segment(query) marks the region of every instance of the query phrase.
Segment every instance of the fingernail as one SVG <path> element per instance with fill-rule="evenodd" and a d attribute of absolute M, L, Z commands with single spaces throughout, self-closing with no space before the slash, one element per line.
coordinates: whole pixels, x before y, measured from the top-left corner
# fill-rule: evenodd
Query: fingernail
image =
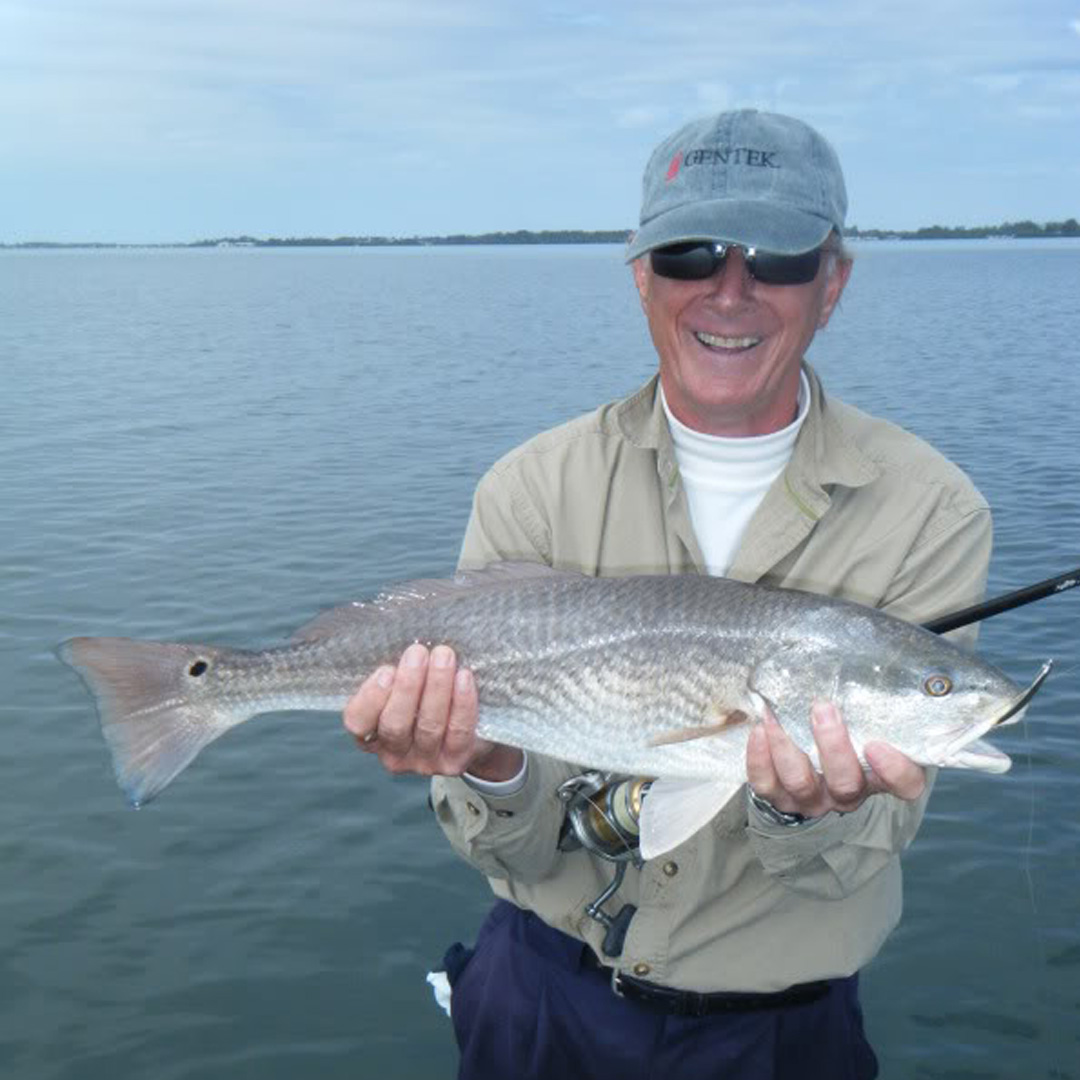
<path fill-rule="evenodd" d="M 419 643 L 415 643 L 408 648 L 404 655 L 404 662 L 407 667 L 414 668 L 422 667 L 428 651 Z"/>
<path fill-rule="evenodd" d="M 831 703 L 815 702 L 812 707 L 812 723 L 815 728 L 828 729 L 837 727 L 840 723 L 839 715 L 835 707 Z"/>
<path fill-rule="evenodd" d="M 456 688 L 460 691 L 468 691 L 472 688 L 473 680 L 472 673 L 467 669 L 462 669 L 457 672 L 455 682 Z"/>
<path fill-rule="evenodd" d="M 394 669 L 390 666 L 384 666 L 379 668 L 376 674 L 376 682 L 379 687 L 383 689 L 389 689 L 392 685 L 394 677 Z"/>
<path fill-rule="evenodd" d="M 441 645 L 435 648 L 431 654 L 431 660 L 434 667 L 442 669 L 450 666 L 453 658 L 453 652 L 449 647 Z"/>

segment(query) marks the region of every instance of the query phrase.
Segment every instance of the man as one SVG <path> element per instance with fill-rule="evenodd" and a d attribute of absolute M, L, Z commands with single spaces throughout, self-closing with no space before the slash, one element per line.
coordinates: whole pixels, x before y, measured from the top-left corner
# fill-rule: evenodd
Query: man
<path fill-rule="evenodd" d="M 521 558 L 593 574 L 710 573 L 843 596 L 917 621 L 978 600 L 991 550 L 987 505 L 961 472 L 916 438 L 830 398 L 803 359 L 813 337 L 832 317 L 852 269 L 840 242 L 847 200 L 838 159 L 823 137 L 793 118 L 741 110 L 689 124 L 658 147 L 645 170 L 641 222 L 627 252 L 659 361 L 659 375 L 636 394 L 535 438 L 497 463 L 478 487 L 460 561 L 467 566 Z M 433 775 L 433 807 L 454 848 L 489 877 L 498 902 L 454 987 L 453 1014 L 465 1077 L 790 1077 L 867 1078 L 877 1074 L 857 1001 L 857 971 L 873 957 L 901 915 L 899 852 L 911 841 L 922 816 L 929 784 L 922 769 L 888 745 L 867 745 L 864 772 L 834 706 L 815 702 L 812 713 L 820 770 L 768 716 L 755 726 L 747 750 L 748 797 L 734 800 L 705 828 L 668 855 L 627 871 L 618 899 L 636 907 L 616 956 L 603 948 L 604 929 L 583 910 L 612 879 L 611 863 L 557 845 L 565 813 L 555 789 L 590 763 L 565 763 L 476 740 L 476 685 L 446 647 L 414 645 L 398 667 L 374 672 L 346 709 L 345 724 L 388 769 Z"/>

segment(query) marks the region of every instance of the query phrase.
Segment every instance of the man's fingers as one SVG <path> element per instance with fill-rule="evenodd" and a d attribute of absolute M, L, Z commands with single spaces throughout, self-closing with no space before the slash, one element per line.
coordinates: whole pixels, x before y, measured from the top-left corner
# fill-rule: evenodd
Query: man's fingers
<path fill-rule="evenodd" d="M 346 704 L 343 715 L 344 724 L 365 751 L 376 754 L 388 772 L 455 775 L 467 770 L 471 761 L 489 755 L 495 747 L 476 738 L 478 703 L 476 687 L 471 671 L 457 669 L 453 649 L 441 644 L 430 651 L 418 642 L 407 649 L 396 668 L 386 665 L 370 675 Z"/>
<path fill-rule="evenodd" d="M 816 772 L 810 758 L 789 737 L 770 712 L 750 733 L 747 748 L 747 777 L 752 789 L 779 810 L 817 817 L 831 810 L 849 812 L 861 805 L 870 794 L 886 792 L 905 800 L 917 799 L 923 792 L 926 784 L 925 771 L 895 748 L 883 743 L 871 743 L 865 747 L 865 756 L 873 772 L 868 775 L 860 761 L 838 709 L 831 703 L 815 702 L 810 713 L 821 773 Z"/>
<path fill-rule="evenodd" d="M 746 762 L 748 782 L 753 791 L 765 799 L 770 800 L 779 793 L 780 786 L 773 763 L 768 740 L 763 724 L 757 723 L 751 730 L 748 738 Z"/>
<path fill-rule="evenodd" d="M 926 785 L 926 777 L 925 770 L 897 749 L 885 743 L 875 742 L 866 745 L 864 752 L 878 782 L 874 787 L 878 790 L 885 791 L 899 798 L 910 801 L 922 795 Z"/>
<path fill-rule="evenodd" d="M 394 680 L 394 668 L 388 665 L 379 668 L 367 678 L 346 705 L 343 714 L 344 727 L 363 744 L 374 740 L 380 715 L 389 697 Z"/>
<path fill-rule="evenodd" d="M 475 682 L 469 669 L 460 669 L 455 674 L 449 715 L 443 740 L 443 749 L 447 764 L 464 768 L 472 754 L 477 741 L 475 732 L 478 714 L 478 705 Z"/>
<path fill-rule="evenodd" d="M 415 642 L 405 652 L 397 668 L 389 697 L 379 719 L 377 732 L 380 750 L 395 756 L 404 756 L 412 746 L 415 721 L 427 674 L 429 658 L 427 648 Z"/>
<path fill-rule="evenodd" d="M 761 724 L 764 728 L 780 788 L 790 796 L 797 805 L 788 805 L 789 800 L 781 799 L 780 803 L 770 799 L 778 809 L 806 812 L 800 808 L 812 803 L 819 793 L 821 782 L 808 756 L 791 740 L 775 718 L 769 713 Z"/>
<path fill-rule="evenodd" d="M 813 732 L 826 787 L 836 807 L 842 810 L 856 807 L 866 797 L 868 784 L 865 774 L 837 708 L 830 702 L 814 702 L 811 711 Z"/>
<path fill-rule="evenodd" d="M 417 711 L 415 727 L 412 736 L 414 748 L 423 757 L 436 754 L 442 746 L 446 733 L 454 686 L 456 659 L 452 650 L 443 644 L 434 648 L 431 652 L 427 668 L 427 674 Z"/>

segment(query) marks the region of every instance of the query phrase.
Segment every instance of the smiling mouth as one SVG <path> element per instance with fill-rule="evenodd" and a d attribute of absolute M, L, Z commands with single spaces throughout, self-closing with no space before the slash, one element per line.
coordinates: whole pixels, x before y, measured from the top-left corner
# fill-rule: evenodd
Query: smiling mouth
<path fill-rule="evenodd" d="M 696 331 L 695 335 L 698 341 L 709 348 L 730 351 L 743 351 L 755 347 L 763 340 L 759 337 L 746 336 L 738 337 L 728 337 L 716 335 L 701 331 Z"/>

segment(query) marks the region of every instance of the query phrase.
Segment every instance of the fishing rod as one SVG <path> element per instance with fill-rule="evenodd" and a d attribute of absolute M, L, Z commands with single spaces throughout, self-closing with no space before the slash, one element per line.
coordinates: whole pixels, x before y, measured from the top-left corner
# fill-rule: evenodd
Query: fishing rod
<path fill-rule="evenodd" d="M 940 634 L 989 618 L 1002 612 L 1016 608 L 1055 594 L 1080 586 L 1080 567 L 1071 571 L 949 614 L 922 624 L 925 629 Z"/>

